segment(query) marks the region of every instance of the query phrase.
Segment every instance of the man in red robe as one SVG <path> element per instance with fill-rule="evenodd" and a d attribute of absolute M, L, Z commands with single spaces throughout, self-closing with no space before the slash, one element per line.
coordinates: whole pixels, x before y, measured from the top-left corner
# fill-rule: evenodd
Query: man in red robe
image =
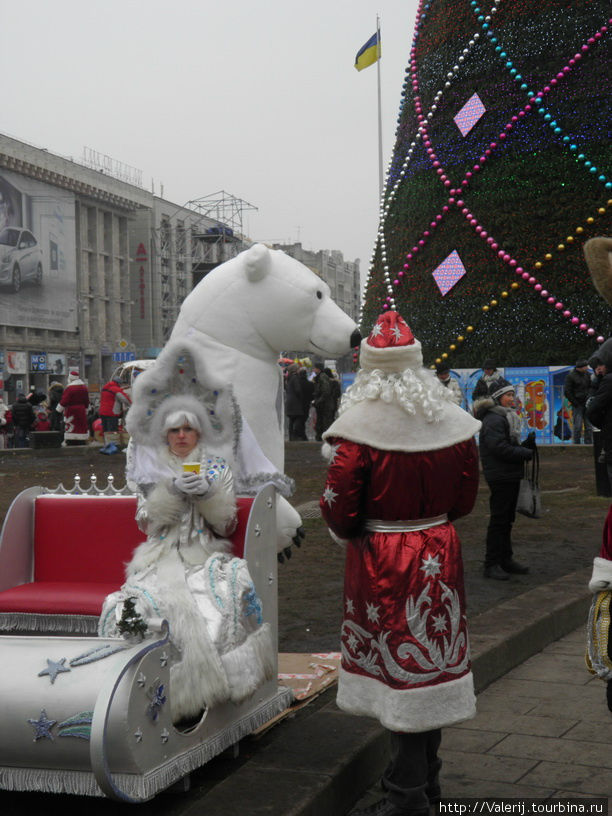
<path fill-rule="evenodd" d="M 392 759 L 381 780 L 387 796 L 368 809 L 354 812 L 382 816 L 425 815 L 440 796 L 438 748 L 443 727 L 475 716 L 475 705 L 466 620 L 461 548 L 452 520 L 471 512 L 478 488 L 478 456 L 473 437 L 481 424 L 454 403 L 450 394 L 422 364 L 421 346 L 399 314 L 389 311 L 379 318 L 368 338 L 362 341 L 360 355 L 361 370 L 341 401 L 340 415 L 324 435 L 330 457 L 328 477 L 319 506 L 333 536 L 346 541 L 344 616 L 341 634 L 342 661 L 337 700 L 339 707 L 351 713 L 377 718 L 390 732 Z"/>
<path fill-rule="evenodd" d="M 87 410 L 89 406 L 89 395 L 87 387 L 81 379 L 78 369 L 70 369 L 68 376 L 68 383 L 56 408 L 58 412 L 63 413 L 65 426 L 64 440 L 67 445 L 82 445 L 87 444 L 89 437 L 89 429 L 87 419 Z"/>

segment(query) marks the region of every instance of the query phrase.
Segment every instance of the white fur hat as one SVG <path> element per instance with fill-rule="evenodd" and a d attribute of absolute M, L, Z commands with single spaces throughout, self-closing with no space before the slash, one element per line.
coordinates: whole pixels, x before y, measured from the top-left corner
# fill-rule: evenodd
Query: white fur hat
<path fill-rule="evenodd" d="M 415 369 L 421 368 L 423 364 L 421 344 L 414 336 L 410 328 L 399 314 L 394 311 L 387 311 L 379 317 L 368 337 L 362 341 L 360 352 L 360 363 L 362 368 L 368 370 L 380 369 L 388 373 L 399 373 L 408 368 Z"/>

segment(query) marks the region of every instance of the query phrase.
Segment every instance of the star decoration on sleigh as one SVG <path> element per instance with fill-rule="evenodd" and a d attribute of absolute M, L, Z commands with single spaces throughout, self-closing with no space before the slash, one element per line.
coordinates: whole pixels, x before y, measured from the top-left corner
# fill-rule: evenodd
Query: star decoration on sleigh
<path fill-rule="evenodd" d="M 58 721 L 49 719 L 45 709 L 41 709 L 40 715 L 38 719 L 29 718 L 27 722 L 34 727 L 35 734 L 34 741 L 37 741 L 42 738 L 46 738 L 53 741 L 54 739 L 51 733 L 51 729 Z"/>
<path fill-rule="evenodd" d="M 334 492 L 331 487 L 326 487 L 323 494 L 323 499 L 331 508 L 331 506 L 337 497 L 338 494 Z"/>
<path fill-rule="evenodd" d="M 421 569 L 427 578 L 432 577 L 436 577 L 441 571 L 441 565 L 438 559 L 438 556 L 432 556 L 428 553 L 425 559 L 423 557 Z"/>
<path fill-rule="evenodd" d="M 65 667 L 66 658 L 62 658 L 58 661 L 54 661 L 50 659 L 47 659 L 47 668 L 38 673 L 38 677 L 49 676 L 51 684 L 54 684 L 58 674 L 71 671 L 70 668 Z"/>

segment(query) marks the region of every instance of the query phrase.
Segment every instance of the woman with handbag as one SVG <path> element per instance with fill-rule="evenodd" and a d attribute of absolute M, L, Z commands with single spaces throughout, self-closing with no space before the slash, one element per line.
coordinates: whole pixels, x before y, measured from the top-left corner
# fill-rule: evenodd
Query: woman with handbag
<path fill-rule="evenodd" d="M 474 402 L 474 416 L 483 422 L 479 437 L 479 450 L 484 475 L 490 489 L 490 518 L 487 532 L 484 577 L 498 580 L 508 580 L 510 574 L 526 574 L 529 568 L 514 560 L 511 539 L 511 531 L 515 517 L 520 485 L 524 470 L 524 463 L 532 459 L 536 436 L 532 431 L 524 442 L 520 443 L 521 422 L 515 410 L 515 389 L 507 380 L 500 378 L 489 386 L 489 395 Z"/>

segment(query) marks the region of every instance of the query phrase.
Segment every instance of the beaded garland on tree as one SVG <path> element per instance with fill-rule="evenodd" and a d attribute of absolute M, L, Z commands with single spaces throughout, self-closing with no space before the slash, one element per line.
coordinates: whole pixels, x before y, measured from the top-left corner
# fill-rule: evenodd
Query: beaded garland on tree
<path fill-rule="evenodd" d="M 405 314 L 436 361 L 447 360 L 455 366 L 479 366 L 493 345 L 506 364 L 560 364 L 591 351 L 610 331 L 609 310 L 595 294 L 582 254 L 582 244 L 588 238 L 609 230 L 609 212 L 612 205 L 612 175 L 605 121 L 609 102 L 609 8 L 600 0 L 497 0 L 486 7 L 477 0 L 460 4 L 446 0 L 421 2 L 398 118 L 395 147 L 381 204 L 378 237 L 366 290 L 362 326 L 372 325 L 378 313 L 394 307 Z M 440 289 L 433 274 L 449 257 L 466 269 L 455 281 L 446 276 Z"/>

